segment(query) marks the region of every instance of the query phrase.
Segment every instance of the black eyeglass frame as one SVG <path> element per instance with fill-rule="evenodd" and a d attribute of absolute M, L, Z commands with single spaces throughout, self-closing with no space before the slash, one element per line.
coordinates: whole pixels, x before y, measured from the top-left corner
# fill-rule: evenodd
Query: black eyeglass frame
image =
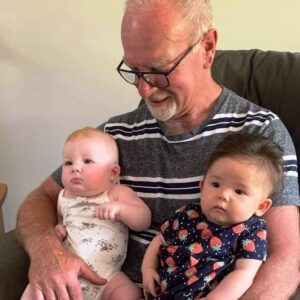
<path fill-rule="evenodd" d="M 120 63 L 117 68 L 116 68 L 118 72 L 123 79 L 130 84 L 134 85 L 138 85 L 133 82 L 129 82 L 122 74 L 122 72 L 137 75 L 138 79 L 143 78 L 144 81 L 148 84 L 153 87 L 164 88 L 168 87 L 170 85 L 169 81 L 168 76 L 171 72 L 175 70 L 175 69 L 182 61 L 193 49 L 198 43 L 199 42 L 198 40 L 195 44 L 188 48 L 168 70 L 163 72 L 158 72 L 160 71 L 154 72 L 145 72 L 129 70 L 121 69 L 121 67 L 124 62 L 123 58 Z M 159 86 L 154 84 L 148 80 L 145 76 L 146 75 L 161 75 L 165 76 L 167 84 L 163 86 Z"/>

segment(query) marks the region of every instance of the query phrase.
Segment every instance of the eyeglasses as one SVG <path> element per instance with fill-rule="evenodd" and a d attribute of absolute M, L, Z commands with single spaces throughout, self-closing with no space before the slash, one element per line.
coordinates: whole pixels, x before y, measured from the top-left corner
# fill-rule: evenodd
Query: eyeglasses
<path fill-rule="evenodd" d="M 117 68 L 118 73 L 119 73 L 124 80 L 129 83 L 137 86 L 140 78 L 141 78 L 151 86 L 153 87 L 164 88 L 169 86 L 169 81 L 168 76 L 181 62 L 193 49 L 198 43 L 198 40 L 197 42 L 186 50 L 173 65 L 170 69 L 164 72 L 143 72 L 124 69 L 120 68 L 124 62 L 123 59 L 120 63 Z"/>

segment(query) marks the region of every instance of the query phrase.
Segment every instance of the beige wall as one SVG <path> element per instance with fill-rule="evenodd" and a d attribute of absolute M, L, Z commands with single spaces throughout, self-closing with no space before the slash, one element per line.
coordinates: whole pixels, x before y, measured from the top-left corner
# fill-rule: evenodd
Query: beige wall
<path fill-rule="evenodd" d="M 264 50 L 272 50 L 300 52 L 300 24 L 299 20 L 300 14 L 300 4 L 299 0 L 289 0 L 285 1 L 279 0 L 213 0 L 215 20 L 215 24 L 219 31 L 219 49 L 251 49 L 256 48 Z"/>
<path fill-rule="evenodd" d="M 73 129 L 86 125 L 95 126 L 106 120 L 109 116 L 125 112 L 134 108 L 139 98 L 134 89 L 120 79 L 115 69 L 122 56 L 119 30 L 124 1 L 88 0 L 63 1 L 59 0 L 0 0 L 0 154 L 0 180 L 9 184 L 9 192 L 4 208 L 6 230 L 14 229 L 17 209 L 27 193 L 51 172 L 60 162 L 62 144 L 66 135 Z M 297 51 L 300 47 L 300 34 L 296 19 L 300 14 L 298 0 L 280 1 L 214 0 L 215 22 L 220 31 L 219 48 L 228 49 L 255 48 Z"/>
<path fill-rule="evenodd" d="M 113 114 L 118 114 L 135 107 L 138 99 L 134 89 L 124 84 L 115 70 L 122 56 L 119 31 L 124 1 L 90 0 L 86 1 L 80 0 L 65 1 L 57 0 L 0 0 L 0 154 L 0 181 L 8 182 L 9 190 L 4 207 L 5 225 L 7 230 L 14 228 L 17 209 L 27 193 L 36 186 L 60 164 L 62 144 L 67 134 L 73 129 L 88 125 L 97 126 Z"/>

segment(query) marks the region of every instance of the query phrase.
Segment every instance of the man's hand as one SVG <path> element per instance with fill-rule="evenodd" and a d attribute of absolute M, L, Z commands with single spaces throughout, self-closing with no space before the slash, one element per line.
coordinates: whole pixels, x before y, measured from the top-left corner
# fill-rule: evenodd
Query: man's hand
<path fill-rule="evenodd" d="M 97 285 L 102 285 L 106 283 L 106 280 L 100 277 L 92 270 L 88 266 L 82 259 L 64 249 L 62 245 L 54 243 L 50 248 L 46 242 L 41 250 L 40 248 L 39 255 L 32 257 L 29 275 L 32 296 L 32 300 L 42 300 L 40 299 L 53 300 L 59 299 L 66 300 L 74 299 L 79 300 L 83 300 L 82 292 L 78 278 L 80 276 Z"/>
<path fill-rule="evenodd" d="M 50 175 L 36 190 L 31 192 L 21 206 L 18 213 L 17 228 L 17 235 L 30 257 L 31 263 L 29 272 L 30 288 L 32 292 L 31 300 L 39 300 L 43 299 L 50 300 L 68 300 L 72 299 L 81 300 L 83 299 L 78 277 L 80 276 L 85 278 L 96 285 L 102 285 L 106 283 L 105 279 L 101 278 L 93 271 L 78 257 L 66 250 L 58 238 L 54 227 L 57 223 L 57 199 L 61 188 Z"/>

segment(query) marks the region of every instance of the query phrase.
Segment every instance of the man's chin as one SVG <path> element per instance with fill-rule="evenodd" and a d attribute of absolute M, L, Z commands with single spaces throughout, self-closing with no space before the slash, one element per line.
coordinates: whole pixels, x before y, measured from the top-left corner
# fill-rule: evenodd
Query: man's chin
<path fill-rule="evenodd" d="M 174 116 L 176 111 L 176 107 L 174 106 L 173 106 L 170 108 L 162 109 L 164 108 L 159 108 L 159 109 L 154 107 L 150 104 L 146 102 L 147 107 L 150 112 L 154 118 L 162 122 L 168 121 L 169 120 Z"/>

